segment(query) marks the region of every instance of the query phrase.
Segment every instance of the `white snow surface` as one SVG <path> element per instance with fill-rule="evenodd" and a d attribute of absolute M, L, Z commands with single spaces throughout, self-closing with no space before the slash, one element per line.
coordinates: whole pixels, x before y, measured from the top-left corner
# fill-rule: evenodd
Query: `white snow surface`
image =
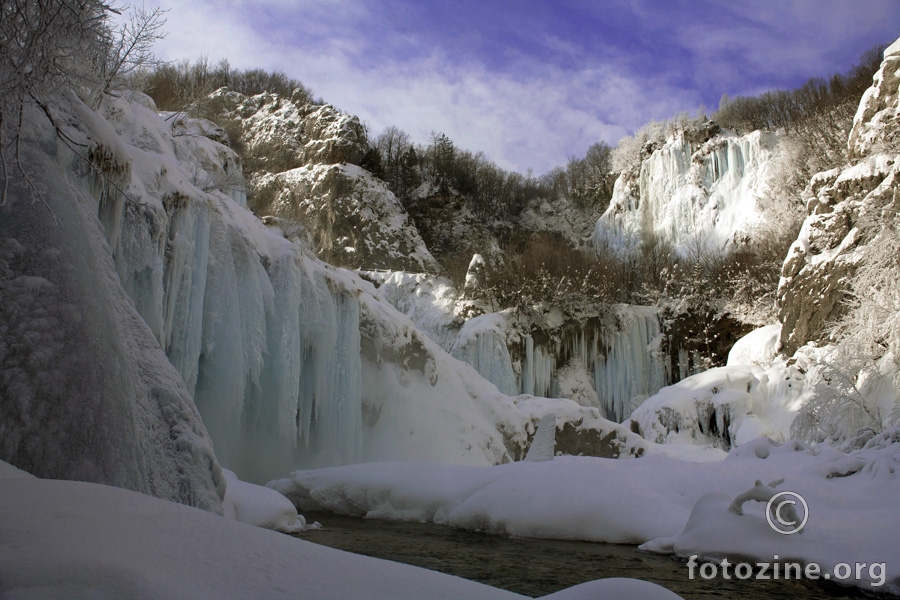
<path fill-rule="evenodd" d="M 281 599 L 399 599 L 514 600 L 523 596 L 429 570 L 344 552 L 214 515 L 201 510 L 104 485 L 68 481 L 44 480 L 16 474 L 14 468 L 0 461 L 0 540 L 0 579 L 4 598 L 27 598 L 33 600 L 120 598 L 139 600 L 250 598 Z M 677 598 L 659 587 L 642 581 L 613 579 L 589 583 L 598 600 L 630 597 Z M 585 587 L 578 585 L 559 598 L 581 598 Z"/>
<path fill-rule="evenodd" d="M 900 492 L 900 429 L 894 429 L 872 440 L 865 448 L 847 454 L 823 445 L 813 450 L 797 442 L 780 444 L 762 437 L 730 452 L 723 461 L 697 463 L 654 454 L 631 460 L 562 456 L 546 462 L 520 462 L 490 467 L 474 467 L 427 463 L 375 463 L 299 472 L 268 484 L 286 495 L 301 509 L 322 510 L 374 518 L 438 523 L 454 527 L 515 536 L 646 544 L 645 549 L 687 556 L 695 554 L 711 558 L 729 556 L 770 562 L 775 554 L 786 559 L 818 562 L 825 571 L 842 562 L 886 562 L 886 582 L 881 591 L 900 592 L 900 551 L 895 541 L 900 522 L 895 500 Z M 773 531 L 767 524 L 762 503 L 747 503 L 740 517 L 726 510 L 735 497 L 753 487 L 756 480 L 771 481 L 785 479 L 778 489 L 799 492 L 809 504 L 809 521 L 801 535 L 786 536 Z M 869 589 L 871 580 L 845 582 Z"/>
<path fill-rule="evenodd" d="M 780 340 L 781 324 L 774 324 L 756 329 L 744 336 L 735 343 L 728 355 L 726 366 L 745 365 L 765 365 L 770 364 L 777 354 L 777 346 Z"/>

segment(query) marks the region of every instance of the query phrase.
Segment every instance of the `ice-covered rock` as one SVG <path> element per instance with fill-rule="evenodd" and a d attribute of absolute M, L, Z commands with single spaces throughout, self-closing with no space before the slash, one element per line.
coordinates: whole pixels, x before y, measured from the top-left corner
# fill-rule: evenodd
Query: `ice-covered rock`
<path fill-rule="evenodd" d="M 880 68 L 874 77 L 873 84 L 864 94 L 854 119 L 854 125 L 850 135 L 849 143 L 851 152 L 857 156 L 863 156 L 879 152 L 896 153 L 900 140 L 900 38 L 885 50 Z"/>
<path fill-rule="evenodd" d="M 437 265 L 405 210 L 386 184 L 358 166 L 347 164 L 313 164 L 273 175 L 262 176 L 256 183 L 258 195 L 255 207 L 258 212 L 296 221 L 301 224 L 311 233 L 316 251 L 321 258 L 333 264 L 355 268 L 404 270 L 416 272 L 437 270 Z"/>
<path fill-rule="evenodd" d="M 777 440 L 789 440 L 791 423 L 809 392 L 802 378 L 796 375 L 797 369 L 782 362 L 776 362 L 770 366 L 734 365 L 716 368 L 694 375 L 663 389 L 643 402 L 631 415 L 633 426 L 644 438 L 657 443 L 688 443 L 719 446 L 726 449 L 743 444 L 761 436 L 768 436 Z"/>
<path fill-rule="evenodd" d="M 250 153 L 260 156 L 269 155 L 270 162 L 263 161 L 257 168 L 270 173 L 282 172 L 285 164 L 302 165 L 347 163 L 358 164 L 367 148 L 365 129 L 357 117 L 342 112 L 330 105 L 308 103 L 305 96 L 283 97 L 268 92 L 250 97 L 222 88 L 214 93 L 208 101 L 224 109 L 227 116 L 240 122 L 242 138 Z"/>
<path fill-rule="evenodd" d="M 551 412 L 542 417 L 534 437 L 524 460 L 532 462 L 539 462 L 553 459 L 555 450 L 556 424 L 556 414 Z"/>
<path fill-rule="evenodd" d="M 253 193 L 253 208 L 259 214 L 294 221 L 303 225 L 312 236 L 314 247 L 321 258 L 334 264 L 356 268 L 437 271 L 437 265 L 402 205 L 384 183 L 357 165 L 368 148 L 365 130 L 357 117 L 343 113 L 331 106 L 306 103 L 303 95 L 287 98 L 268 93 L 247 97 L 222 88 L 206 101 L 219 108 L 223 119 L 235 122 L 247 155 Z"/>
<path fill-rule="evenodd" d="M 133 303 L 124 290 L 107 240 L 116 248 L 128 234 L 118 223 L 104 229 L 103 220 L 111 224 L 113 215 L 126 219 L 120 191 L 141 168 L 140 158 L 159 141 L 154 129 L 147 130 L 133 123 L 128 134 L 143 142 L 129 148 L 111 125 L 73 97 L 52 107 L 70 138 L 84 145 L 94 167 L 59 143 L 54 130 L 41 114 L 28 113 L 22 155 L 39 187 L 34 189 L 11 177 L 9 200 L 0 213 L 0 458 L 40 477 L 89 481 L 114 485 L 220 512 L 225 483 L 206 429 L 181 377 L 160 348 L 159 340 L 166 332 L 163 311 L 139 314 L 146 304 Z M 152 294 L 151 282 L 163 280 L 162 264 L 156 274 L 140 280 Z M 135 104 L 136 108 L 157 118 L 148 108 Z M 165 241 L 159 231 L 155 242 Z"/>

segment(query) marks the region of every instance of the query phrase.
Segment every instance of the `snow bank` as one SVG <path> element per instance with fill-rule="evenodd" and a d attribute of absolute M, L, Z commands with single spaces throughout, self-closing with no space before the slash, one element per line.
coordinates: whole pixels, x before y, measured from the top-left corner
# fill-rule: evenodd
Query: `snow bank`
<path fill-rule="evenodd" d="M 269 488 L 241 481 L 234 473 L 228 470 L 223 470 L 227 484 L 223 506 L 226 517 L 248 524 L 285 533 L 296 533 L 306 529 L 306 522 L 303 516 L 298 515 L 296 508 L 282 495 Z"/>
<path fill-rule="evenodd" d="M 776 555 L 783 561 L 795 561 L 803 565 L 816 562 L 822 573 L 834 574 L 838 564 L 884 563 L 884 569 L 861 569 L 843 583 L 878 592 L 900 593 L 900 554 L 892 537 L 900 525 L 900 516 L 892 504 L 900 484 L 900 429 L 894 429 L 875 438 L 861 450 L 844 454 L 826 447 L 812 450 L 798 442 L 777 445 L 763 438 L 732 452 L 724 463 L 728 467 L 740 462 L 759 460 L 778 464 L 785 481 L 777 489 L 799 493 L 808 504 L 807 521 L 799 535 L 784 535 L 768 527 L 764 504 L 745 503 L 743 514 L 738 516 L 731 508 L 734 495 L 711 490 L 697 500 L 683 530 L 672 538 L 654 540 L 644 545 L 644 549 L 688 557 L 695 554 L 716 562 L 727 556 L 771 562 Z M 773 468 L 770 472 L 775 475 L 779 469 Z"/>
<path fill-rule="evenodd" d="M 702 463 L 684 461 L 653 454 L 632 461 L 581 457 L 558 457 L 546 462 L 522 462 L 481 468 L 427 463 L 377 463 L 299 472 L 268 484 L 286 495 L 300 508 L 377 518 L 438 523 L 460 528 L 515 536 L 647 544 L 646 549 L 680 555 L 725 556 L 771 560 L 774 555 L 832 567 L 841 562 L 886 562 L 885 585 L 880 591 L 900 592 L 900 553 L 895 540 L 900 523 L 896 500 L 900 493 L 900 428 L 873 439 L 865 448 L 848 454 L 823 446 L 813 450 L 797 442 L 779 444 L 763 438 L 732 450 L 724 460 Z M 774 532 L 767 524 L 762 503 L 745 503 L 742 517 L 727 510 L 735 498 L 761 481 L 785 480 L 778 489 L 799 492 L 809 504 L 809 521 L 802 535 L 786 536 Z M 870 582 L 863 579 L 847 583 L 867 588 Z"/>
<path fill-rule="evenodd" d="M 0 485 L 0 503 L 5 508 L 0 516 L 0 578 L 5 596 L 41 599 L 115 597 L 139 600 L 249 598 L 314 598 L 318 600 L 356 598 L 453 598 L 510 599 L 523 597 L 465 580 L 427 570 L 338 551 L 274 532 L 235 522 L 194 509 L 120 489 L 78 482 L 20 479 Z"/>

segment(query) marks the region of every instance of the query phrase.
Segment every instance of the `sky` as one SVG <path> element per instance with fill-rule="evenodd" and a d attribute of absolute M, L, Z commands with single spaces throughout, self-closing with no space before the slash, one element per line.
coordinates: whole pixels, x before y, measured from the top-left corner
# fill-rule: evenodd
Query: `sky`
<path fill-rule="evenodd" d="M 315 96 L 361 118 L 373 136 L 392 124 L 407 132 L 415 143 L 427 143 L 432 132 L 443 132 L 459 147 L 481 152 L 505 169 L 538 175 L 583 154 L 591 144 L 602 141 L 612 146 L 647 122 L 716 108 L 723 93 L 734 96 L 795 87 L 812 77 L 848 71 L 866 49 L 900 37 L 900 0 L 251 0 L 155 0 L 146 5 L 167 8 L 167 37 L 156 45 L 156 55 L 165 60 L 208 58 L 214 63 L 225 57 L 233 67 L 281 71 L 309 87 Z"/>

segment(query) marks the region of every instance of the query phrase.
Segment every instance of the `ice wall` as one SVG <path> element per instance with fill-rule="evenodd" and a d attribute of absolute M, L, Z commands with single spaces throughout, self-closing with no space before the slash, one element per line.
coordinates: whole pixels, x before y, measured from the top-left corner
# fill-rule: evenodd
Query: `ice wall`
<path fill-rule="evenodd" d="M 245 198 L 232 173 L 223 179 L 221 174 L 241 163 L 229 149 L 202 135 L 205 123 L 179 123 L 179 127 L 197 130 L 194 135 L 173 136 L 168 123 L 147 106 L 109 98 L 103 108 L 107 141 L 130 160 L 132 176 L 112 190 L 99 179 L 92 188 L 121 284 L 192 395 L 223 463 L 249 479 L 265 479 L 313 457 L 323 464 L 342 464 L 362 459 L 362 429 L 359 303 L 354 291 L 300 247 L 288 242 L 277 229 L 268 229 L 245 208 Z M 211 189 L 204 187 L 217 174 L 230 185 Z"/>
<path fill-rule="evenodd" d="M 103 229 L 97 219 L 98 211 L 110 224 L 112 214 L 125 218 L 124 204 L 116 201 L 117 188 L 126 185 L 133 169 L 121 143 L 105 123 L 74 98 L 52 107 L 71 139 L 84 145 L 94 162 L 94 169 L 59 142 L 54 130 L 40 113 L 28 113 L 23 133 L 23 163 L 27 165 L 38 188 L 29 188 L 17 177 L 10 178 L 10 199 L 0 210 L 0 458 L 43 478 L 82 480 L 114 485 L 221 513 L 225 483 L 206 430 L 184 384 L 153 338 L 165 328 L 161 310 L 153 313 L 153 332 L 135 309 L 147 308 L 153 303 L 133 304 L 120 285 L 106 239 L 119 243 L 123 231 L 120 225 Z M 163 276 L 141 272 L 131 281 L 133 289 L 151 289 Z"/>
<path fill-rule="evenodd" d="M 596 248 L 600 249 L 608 245 L 620 251 L 633 249 L 647 233 L 652 233 L 683 251 L 700 240 L 721 249 L 744 235 L 763 217 L 757 202 L 768 190 L 768 180 L 773 170 L 772 158 L 778 154 L 778 139 L 775 134 L 757 131 L 743 136 L 727 134 L 716 136 L 703 143 L 693 142 L 684 133 L 676 134 L 642 162 L 637 180 L 625 173 L 617 180 L 610 206 L 597 222 L 591 239 Z"/>

